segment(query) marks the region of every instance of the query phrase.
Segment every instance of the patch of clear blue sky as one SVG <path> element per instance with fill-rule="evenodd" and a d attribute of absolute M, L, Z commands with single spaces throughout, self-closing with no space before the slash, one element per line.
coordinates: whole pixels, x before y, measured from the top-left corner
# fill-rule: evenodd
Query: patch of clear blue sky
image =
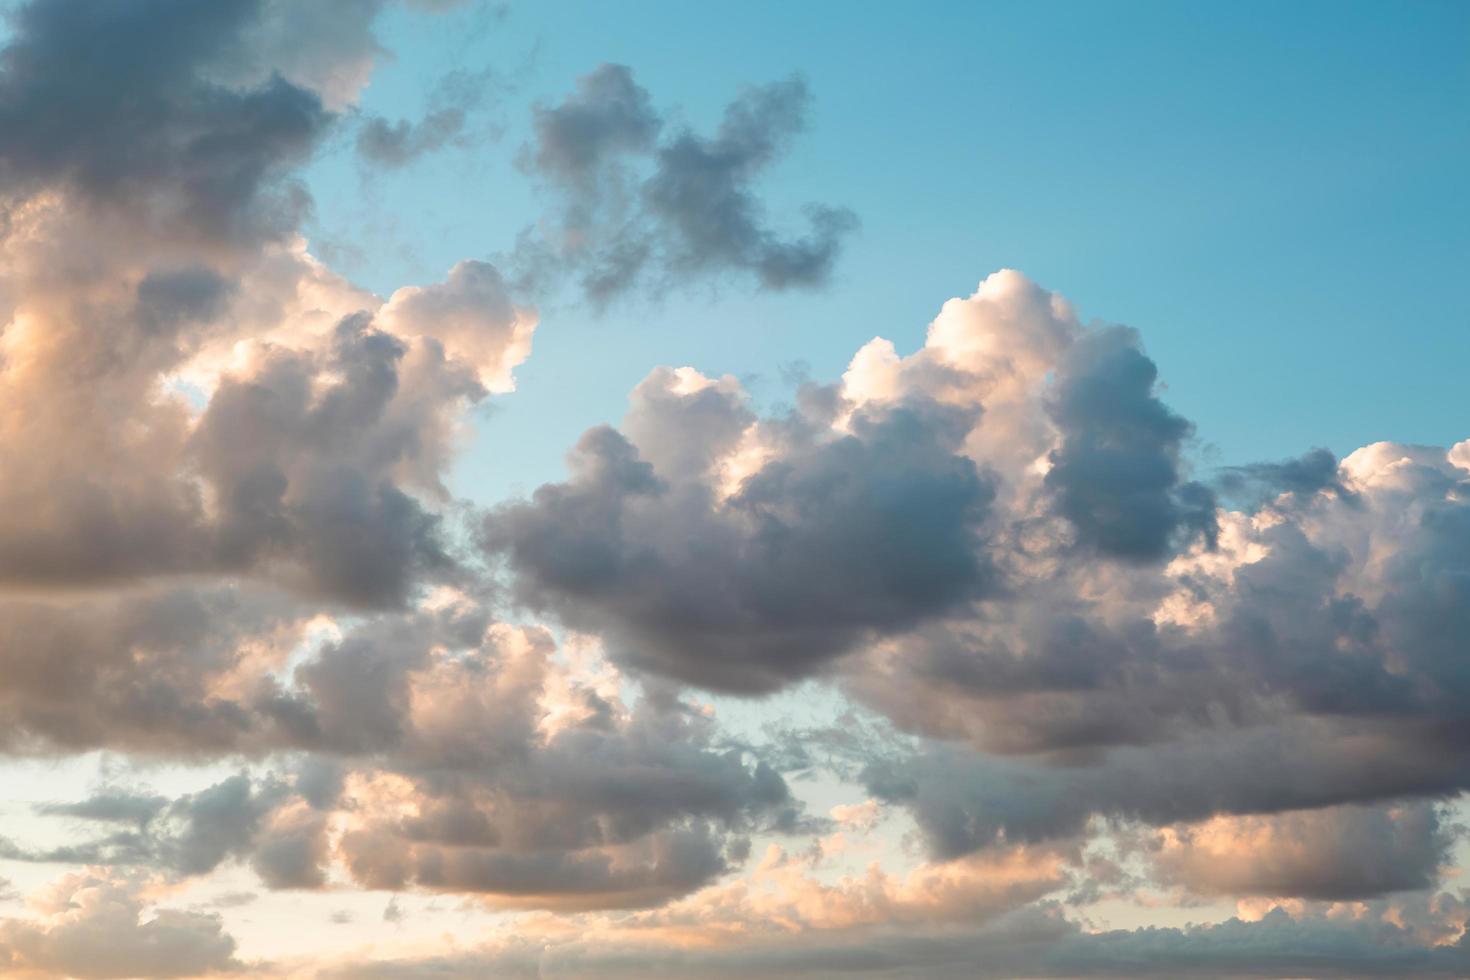
<path fill-rule="evenodd" d="M 772 214 L 796 220 L 808 199 L 853 207 L 863 221 L 828 292 L 758 295 L 738 283 L 596 315 L 569 302 L 547 310 L 517 393 L 496 400 L 454 476 L 455 489 L 487 503 L 558 476 L 563 452 L 588 425 L 620 418 L 628 390 L 656 363 L 753 377 L 756 396 L 768 404 L 790 397 L 776 375 L 780 364 L 805 359 L 817 379 L 834 379 L 858 345 L 878 333 L 911 351 L 941 303 L 997 268 L 1011 265 L 1072 299 L 1082 314 L 1139 327 L 1168 387 L 1167 401 L 1197 423 L 1205 465 L 1287 457 L 1321 444 L 1341 454 L 1376 439 L 1445 444 L 1470 436 L 1470 3 L 1003 3 L 515 2 L 502 22 L 472 8 L 443 17 L 394 12 L 381 33 L 396 56 L 366 91 L 365 109 L 395 117 L 421 114 L 427 91 L 447 69 L 495 67 L 518 84 L 491 114 L 505 126 L 503 136 L 364 180 L 345 140 L 313 166 L 308 177 L 319 204 L 312 235 L 360 248 L 347 271 L 376 291 L 439 278 L 453 261 L 504 251 L 540 207 L 511 161 L 526 137 L 530 103 L 565 94 L 578 76 L 604 61 L 628 63 L 659 105 L 706 129 L 740 87 L 802 72 L 816 97 L 809 131 L 766 183 Z"/>

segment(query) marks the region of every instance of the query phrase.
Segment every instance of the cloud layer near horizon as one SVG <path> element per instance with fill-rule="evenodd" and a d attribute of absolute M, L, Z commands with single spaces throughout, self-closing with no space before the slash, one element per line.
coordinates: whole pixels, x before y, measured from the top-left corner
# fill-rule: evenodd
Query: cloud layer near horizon
<path fill-rule="evenodd" d="M 1193 425 L 1162 399 L 1158 369 L 1134 329 L 1082 322 L 1066 299 L 1007 269 L 942 307 L 914 353 L 877 338 L 858 348 L 840 380 L 802 383 L 787 406 L 761 408 L 735 377 L 657 366 L 634 389 L 620 424 L 590 428 L 569 450 L 567 476 L 512 501 L 458 500 L 445 485 L 476 405 L 512 393 L 539 323 L 535 299 L 573 289 L 597 306 L 629 291 L 725 279 L 772 291 L 825 284 L 856 219 L 842 208 L 812 206 L 808 233 L 788 237 L 769 219 L 758 182 L 804 128 L 812 97 L 799 77 L 739 92 L 711 136 L 674 124 L 625 66 L 597 66 L 559 102 L 531 107 L 522 164 L 551 206 L 506 269 L 469 257 L 434 282 L 373 296 L 313 257 L 300 231 L 311 201 L 298 172 L 351 112 L 382 51 L 373 0 L 109 3 L 39 0 L 17 8 L 0 67 L 0 746 L 12 762 L 100 753 L 114 767 L 88 793 L 36 803 L 0 833 L 0 862 L 9 878 L 55 868 L 56 880 L 21 897 L 0 883 L 0 971 L 23 976 L 835 976 L 861 967 L 899 976 L 1458 976 L 1470 970 L 1466 896 L 1454 881 L 1470 702 L 1470 440 L 1448 448 L 1373 443 L 1340 460 L 1323 450 L 1209 474 L 1195 464 Z M 442 896 L 483 916 L 450 953 L 404 943 L 292 958 L 249 948 L 239 907 L 374 895 L 398 927 L 411 900 L 437 936 Z M 480 93 L 459 91 L 419 122 L 366 121 L 356 136 L 364 166 L 404 167 L 455 142 Z M 1187 928 L 1149 915 L 1224 903 L 1229 913 Z M 200 905 L 201 890 L 243 880 L 248 891 Z M 166 793 L 149 785 L 177 768 L 191 777 Z M 1138 928 L 1095 928 L 1121 907 Z"/>

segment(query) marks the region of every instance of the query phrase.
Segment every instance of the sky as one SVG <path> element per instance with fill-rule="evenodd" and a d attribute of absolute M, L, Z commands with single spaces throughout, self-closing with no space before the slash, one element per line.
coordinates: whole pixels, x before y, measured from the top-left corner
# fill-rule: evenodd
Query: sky
<path fill-rule="evenodd" d="M 0 67 L 0 976 L 39 977 L 1444 977 L 1469 975 L 1470 407 L 1462 377 L 1470 360 L 1470 8 L 1460 3 L 601 3 L 566 0 L 33 0 L 6 4 Z"/>

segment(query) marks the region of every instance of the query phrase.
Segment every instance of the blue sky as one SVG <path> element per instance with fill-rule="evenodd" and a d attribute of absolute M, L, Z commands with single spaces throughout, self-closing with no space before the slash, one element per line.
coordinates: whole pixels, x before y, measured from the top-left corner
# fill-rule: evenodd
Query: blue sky
<path fill-rule="evenodd" d="M 827 292 L 757 295 L 737 284 L 622 305 L 598 317 L 572 304 L 549 311 L 515 398 L 500 400 L 456 474 L 461 491 L 489 500 L 557 474 L 562 450 L 587 425 L 620 417 L 627 392 L 652 364 L 694 365 L 709 374 L 761 375 L 757 396 L 783 400 L 778 366 L 801 359 L 819 380 L 836 377 L 858 344 L 879 333 L 912 350 L 944 297 L 968 294 L 987 272 L 1011 266 L 1070 297 L 1083 314 L 1141 329 L 1176 410 L 1196 422 L 1201 465 L 1283 458 L 1320 445 L 1342 454 L 1377 439 L 1446 445 L 1469 409 L 1462 366 L 1470 359 L 1470 304 L 1462 274 L 1470 260 L 1470 118 L 1470 7 L 1451 3 L 1332 3 L 1198 5 L 1169 3 L 847 4 L 555 3 L 432 17 L 404 9 L 388 14 L 393 54 L 362 95 L 362 111 L 413 119 L 433 83 L 451 68 L 496 70 L 515 82 L 489 116 L 500 138 L 426 159 L 402 172 L 363 177 L 345 143 L 309 171 L 319 208 L 312 237 L 353 238 L 363 257 L 346 269 L 379 293 L 437 276 L 457 259 L 506 251 L 539 209 L 512 157 L 528 136 L 526 102 L 553 102 L 600 61 L 631 64 L 656 101 L 707 127 L 742 86 L 802 73 L 816 98 L 810 127 L 764 185 L 777 218 L 810 199 L 852 207 L 863 221 Z"/>

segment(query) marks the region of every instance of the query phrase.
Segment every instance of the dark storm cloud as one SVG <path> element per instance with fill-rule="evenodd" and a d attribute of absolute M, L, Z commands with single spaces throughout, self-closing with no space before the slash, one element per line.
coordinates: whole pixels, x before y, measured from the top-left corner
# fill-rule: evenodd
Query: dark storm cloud
<path fill-rule="evenodd" d="M 1052 455 L 1046 483 L 1058 510 L 1075 527 L 1080 545 L 1106 556 L 1132 561 L 1152 561 L 1170 555 L 1180 534 L 1201 534 L 1212 543 L 1216 532 L 1213 495 L 1204 485 L 1181 480 L 1180 448 L 1193 429 L 1189 422 L 1171 411 L 1153 394 L 1158 372 L 1154 364 L 1139 348 L 1136 333 L 1124 327 L 1094 331 L 1075 344 L 1059 368 L 1049 411 L 1062 433 L 1062 444 Z"/>
<path fill-rule="evenodd" d="M 977 549 L 978 529 L 991 496 L 990 484 L 971 462 L 953 452 L 967 425 L 964 415 L 939 405 L 917 401 L 853 418 L 851 433 L 770 462 L 725 501 L 716 499 L 694 459 L 698 451 L 715 454 L 738 433 L 743 409 L 732 393 L 721 410 L 708 389 L 690 396 L 660 398 L 672 380 L 655 374 L 640 390 L 627 424 L 644 442 L 636 447 L 614 429 L 589 430 L 570 458 L 574 476 L 569 483 L 542 486 L 528 502 L 504 506 L 485 525 L 486 547 L 508 560 L 521 602 L 554 612 L 573 626 L 606 631 L 619 657 L 644 669 L 724 690 L 763 692 L 812 673 L 868 636 L 902 630 L 979 592 L 987 584 L 987 565 Z M 792 418 L 790 430 L 807 439 L 806 423 Z M 640 458 L 642 449 L 663 471 Z"/>
<path fill-rule="evenodd" d="M 527 233 L 522 240 L 520 258 L 533 282 L 568 272 L 576 276 L 587 297 L 601 305 L 642 284 L 657 289 L 731 272 L 744 273 L 767 289 L 812 288 L 827 283 L 844 240 L 858 225 L 853 213 L 845 209 L 810 204 L 805 210 L 810 230 L 803 236 L 785 237 L 769 224 L 755 184 L 760 175 L 785 153 L 794 137 L 805 128 L 810 97 L 804 82 L 796 78 L 748 90 L 728 106 L 715 136 L 704 136 L 687 127 L 669 127 L 625 65 L 603 65 L 578 81 L 577 90 L 558 105 L 538 107 L 535 114 L 536 143 L 523 154 L 523 164 L 559 197 L 561 210 L 549 231 Z"/>

